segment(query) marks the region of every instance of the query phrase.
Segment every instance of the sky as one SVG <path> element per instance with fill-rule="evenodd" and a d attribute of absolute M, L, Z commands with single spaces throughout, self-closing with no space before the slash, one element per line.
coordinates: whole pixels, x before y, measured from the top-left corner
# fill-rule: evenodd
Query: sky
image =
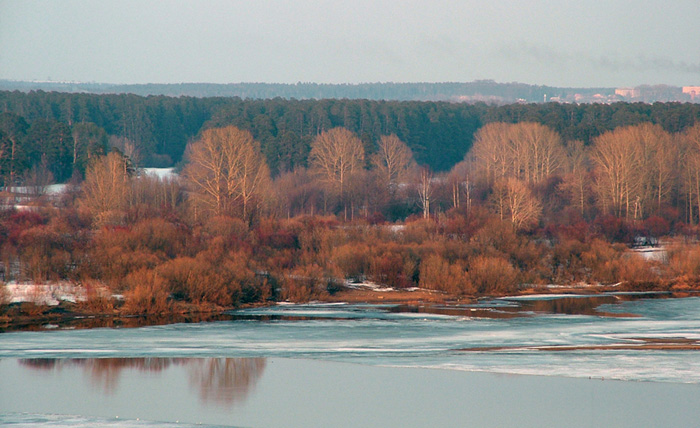
<path fill-rule="evenodd" d="M 467 82 L 480 79 L 568 87 L 618 87 L 645 84 L 700 85 L 700 5 L 697 0 L 443 0 L 415 1 L 359 0 L 331 1 L 297 0 L 264 1 L 204 0 L 191 1 L 101 0 L 0 0 L 0 79 L 70 81 L 112 83 L 253 82 L 284 83 L 308 82 L 327 83 L 401 82 Z"/>

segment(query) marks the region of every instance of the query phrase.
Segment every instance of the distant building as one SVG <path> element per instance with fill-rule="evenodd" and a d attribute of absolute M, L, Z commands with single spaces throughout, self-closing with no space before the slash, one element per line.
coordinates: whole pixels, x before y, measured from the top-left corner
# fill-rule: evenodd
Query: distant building
<path fill-rule="evenodd" d="M 617 95 L 626 98 L 637 98 L 639 95 L 639 91 L 635 88 L 619 88 L 615 89 L 615 95 Z"/>
<path fill-rule="evenodd" d="M 700 99 L 700 86 L 686 86 L 682 88 L 682 92 L 689 95 L 693 101 L 697 99 Z"/>

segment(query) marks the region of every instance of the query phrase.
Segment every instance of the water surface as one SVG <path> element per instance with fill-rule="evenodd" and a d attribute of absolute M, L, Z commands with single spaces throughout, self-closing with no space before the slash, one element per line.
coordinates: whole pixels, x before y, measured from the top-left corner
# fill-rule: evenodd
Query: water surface
<path fill-rule="evenodd" d="M 3 388 L 14 392 L 5 396 L 0 404 L 0 423 L 7 425 L 27 418 L 52 419 L 50 426 L 69 426 L 76 416 L 58 417 L 54 414 L 80 415 L 86 426 L 158 426 L 158 422 L 245 427 L 465 427 L 540 427 L 545 426 L 588 427 L 633 427 L 694 426 L 700 416 L 700 389 L 695 385 L 609 381 L 539 376 L 517 376 L 407 368 L 390 368 L 320 361 L 271 358 L 264 361 L 197 358 L 178 362 L 166 359 L 113 360 L 108 363 L 91 360 L 58 362 L 50 369 L 20 360 L 1 360 L 0 366 Z M 251 371 L 239 385 L 232 371 L 218 370 L 227 365 L 239 365 Z"/>
<path fill-rule="evenodd" d="M 285 305 L 232 312 L 224 321 L 151 326 L 138 328 L 56 329 L 39 332 L 0 333 L 0 377 L 3 381 L 0 400 L 0 424 L 18 423 L 61 417 L 74 419 L 53 420 L 53 424 L 67 426 L 76 418 L 94 417 L 92 425 L 158 421 L 230 426 L 464 426 L 467 419 L 471 426 L 694 426 L 700 406 L 700 351 L 678 349 L 657 350 L 634 347 L 645 342 L 695 343 L 700 340 L 700 298 L 668 299 L 658 295 L 635 296 L 612 294 L 592 299 L 582 296 L 501 299 L 462 307 L 403 307 L 392 305 Z"/>

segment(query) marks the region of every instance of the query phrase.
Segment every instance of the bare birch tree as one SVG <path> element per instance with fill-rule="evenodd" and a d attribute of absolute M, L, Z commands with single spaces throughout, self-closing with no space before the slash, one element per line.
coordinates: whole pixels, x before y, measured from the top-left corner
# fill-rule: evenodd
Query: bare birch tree
<path fill-rule="evenodd" d="M 640 185 L 637 169 L 640 165 L 640 152 L 637 148 L 629 127 L 607 132 L 597 137 L 594 141 L 591 157 L 595 166 L 596 176 L 595 185 L 599 204 L 604 212 L 609 212 L 617 216 L 629 217 L 633 212 Z"/>
<path fill-rule="evenodd" d="M 399 182 L 403 179 L 414 164 L 412 152 L 409 147 L 394 134 L 380 137 L 378 152 L 372 158 L 372 163 L 380 178 L 386 185 L 390 192 L 394 192 Z"/>
<path fill-rule="evenodd" d="M 572 205 L 576 206 L 582 216 L 585 214 L 590 193 L 589 167 L 590 165 L 588 153 L 582 141 L 578 140 L 567 142 L 566 151 L 566 167 L 562 182 L 559 187 L 564 193 L 568 194 Z"/>
<path fill-rule="evenodd" d="M 49 186 L 54 182 L 54 177 L 50 170 L 48 161 L 46 155 L 42 155 L 40 164 L 33 165 L 31 169 L 24 173 L 24 186 L 27 190 L 28 194 L 38 197 L 45 195 Z"/>
<path fill-rule="evenodd" d="M 516 124 L 511 126 L 511 135 L 512 146 L 519 148 L 514 155 L 514 161 L 521 161 L 521 167 L 513 172 L 516 177 L 530 183 L 537 183 L 545 180 L 560 169 L 565 157 L 560 137 L 556 132 L 545 126 L 538 123 L 526 122 Z"/>
<path fill-rule="evenodd" d="M 122 211 L 127 207 L 130 184 L 130 178 L 126 160 L 120 154 L 113 152 L 105 156 L 93 159 L 86 170 L 86 176 L 81 188 L 81 196 L 79 202 L 80 207 L 87 210 L 95 218 L 97 226 L 121 221 Z"/>
<path fill-rule="evenodd" d="M 464 199 L 464 207 L 466 212 L 470 212 L 472 203 L 472 193 L 474 185 L 473 181 L 473 176 L 474 162 L 472 157 L 458 163 L 452 168 L 448 175 L 448 181 L 450 184 L 452 192 L 452 202 L 453 208 L 460 208 L 461 206 L 462 196 Z"/>
<path fill-rule="evenodd" d="M 473 148 L 470 154 L 480 167 L 488 185 L 492 185 L 498 179 L 509 177 L 514 177 L 529 183 L 536 183 L 544 181 L 552 175 L 560 171 L 564 161 L 565 155 L 559 135 L 548 127 L 537 123 L 524 122 L 515 124 L 497 123 L 487 124 L 477 132 Z"/>
<path fill-rule="evenodd" d="M 695 219 L 694 210 L 700 218 L 700 124 L 697 124 L 681 134 L 679 144 L 682 151 L 681 162 L 680 162 L 682 174 L 683 189 L 686 196 L 688 208 L 688 221 L 692 223 Z"/>
<path fill-rule="evenodd" d="M 344 208 L 346 219 L 347 213 L 346 188 L 353 175 L 364 167 L 364 150 L 361 140 L 350 131 L 344 128 L 338 127 L 321 133 L 313 140 L 309 159 L 310 169 L 329 189 L 338 196 Z"/>
<path fill-rule="evenodd" d="M 516 229 L 520 229 L 535 223 L 539 220 L 542 210 L 541 204 L 533 194 L 529 187 L 523 181 L 513 177 L 508 178 L 497 181 L 493 187 L 493 193 L 491 197 L 492 205 L 496 212 L 502 220 L 510 220 Z"/>
<path fill-rule="evenodd" d="M 254 140 L 250 132 L 231 126 L 223 128 L 215 128 L 204 131 L 200 139 L 191 145 L 188 150 L 189 163 L 183 173 L 205 206 L 216 215 L 232 214 L 236 208 L 240 208 L 240 214 L 244 220 L 248 219 L 252 202 L 262 200 L 270 183 L 270 175 L 268 167 L 260 149 L 259 143 Z"/>
<path fill-rule="evenodd" d="M 678 166 L 678 158 L 679 152 L 678 147 L 674 142 L 673 137 L 658 125 L 642 124 L 639 130 L 645 140 L 645 144 L 649 146 L 649 154 L 647 166 L 643 169 L 649 176 L 650 188 L 649 197 L 655 199 L 656 213 L 660 214 L 663 203 L 667 201 L 673 189 L 674 180 Z"/>
<path fill-rule="evenodd" d="M 481 127 L 476 134 L 474 144 L 468 156 L 473 157 L 476 165 L 478 165 L 482 174 L 485 179 L 488 186 L 493 185 L 496 180 L 506 176 L 511 168 L 510 163 L 509 144 L 509 133 L 510 125 L 505 123 L 491 123 Z"/>
<path fill-rule="evenodd" d="M 423 218 L 428 218 L 430 215 L 430 206 L 433 190 L 432 181 L 433 175 L 428 167 L 422 167 L 420 170 L 417 190 L 419 198 L 419 205 L 423 212 Z"/>
<path fill-rule="evenodd" d="M 677 147 L 673 145 L 671 136 L 659 126 L 646 123 L 638 125 L 620 128 L 605 133 L 595 139 L 592 156 L 596 171 L 596 186 L 599 202 L 604 210 L 628 218 L 640 219 L 648 216 L 655 206 L 658 213 L 672 189 L 674 171 L 678 154 Z"/>

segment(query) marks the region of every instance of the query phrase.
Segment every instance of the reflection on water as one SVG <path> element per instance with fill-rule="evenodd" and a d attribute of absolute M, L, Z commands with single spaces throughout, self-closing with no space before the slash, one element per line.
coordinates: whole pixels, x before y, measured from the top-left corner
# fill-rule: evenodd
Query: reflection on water
<path fill-rule="evenodd" d="M 197 385 L 200 390 L 200 397 L 205 403 L 222 404 L 231 404 L 243 401 L 248 395 L 264 372 L 266 362 L 266 358 L 208 358 L 206 359 L 188 359 L 188 369 L 191 386 Z"/>
<path fill-rule="evenodd" d="M 174 427 L 180 423 L 211 428 L 218 426 L 307 428 L 312 427 L 372 427 L 517 428 L 559 427 L 582 428 L 696 427 L 700 418 L 700 389 L 695 385 L 668 384 L 649 382 L 622 382 L 540 376 L 506 376 L 483 373 L 465 373 L 435 370 L 390 368 L 307 360 L 272 358 L 268 360 L 265 375 L 257 381 L 256 391 L 236 406 L 209 406 L 198 399 L 199 390 L 188 386 L 188 368 L 194 367 L 205 372 L 204 379 L 215 373 L 227 373 L 230 380 L 240 368 L 222 359 L 217 362 L 158 361 L 155 365 L 140 358 L 127 363 L 114 363 L 122 373 L 121 385 L 112 397 L 98 394 L 79 376 L 91 363 L 80 361 L 40 361 L 17 364 L 17 360 L 0 359 L 0 425 L 22 428 L 51 427 L 72 428 L 115 428 Z M 214 383 L 219 386 L 222 376 L 216 375 Z M 251 360 L 248 367 L 257 367 Z M 197 379 L 199 385 L 208 383 Z"/>
<path fill-rule="evenodd" d="M 187 370 L 190 388 L 198 390 L 202 402 L 218 406 L 235 404 L 245 400 L 263 374 L 266 366 L 266 358 L 78 358 L 63 359 L 55 358 L 36 358 L 34 359 L 20 359 L 18 363 L 31 369 L 57 372 L 67 367 L 80 367 L 89 378 L 92 384 L 102 389 L 105 394 L 114 394 L 119 385 L 119 380 L 124 371 L 139 371 L 147 373 L 159 373 L 173 366 L 181 366 Z"/>
<path fill-rule="evenodd" d="M 670 298 L 675 296 L 671 293 L 659 292 L 652 293 L 605 294 L 595 295 L 564 295 L 548 297 L 547 295 L 529 297 L 527 296 L 485 300 L 475 305 L 427 305 L 423 306 L 399 305 L 389 308 L 390 313 L 420 313 L 441 315 L 475 317 L 497 319 L 504 319 L 542 314 L 563 315 L 583 315 L 613 317 L 635 317 L 639 315 L 627 313 L 608 312 L 600 310 L 601 305 L 613 305 L 628 301 L 657 298 Z"/>
<path fill-rule="evenodd" d="M 165 325 L 177 323 L 184 323 L 188 324 L 204 322 L 227 321 L 231 320 L 231 316 L 227 314 L 203 314 L 195 313 L 193 314 L 167 314 L 136 316 L 85 316 L 69 317 L 52 320 L 50 325 L 52 329 L 57 326 L 64 329 L 121 328 L 135 328 L 148 326 Z M 0 333 L 4 332 L 19 331 L 42 331 L 47 329 L 47 325 L 38 323 L 34 320 L 24 320 L 26 321 L 0 325 Z"/>
<path fill-rule="evenodd" d="M 606 304 L 615 304 L 630 300 L 638 300 L 642 295 L 619 296 L 621 295 L 602 295 L 600 296 L 572 297 L 564 297 L 553 299 L 534 299 L 521 301 L 522 310 L 531 311 L 537 313 L 564 315 L 620 316 L 625 316 L 630 317 L 636 315 L 628 314 L 616 314 L 600 311 L 599 306 Z"/>

